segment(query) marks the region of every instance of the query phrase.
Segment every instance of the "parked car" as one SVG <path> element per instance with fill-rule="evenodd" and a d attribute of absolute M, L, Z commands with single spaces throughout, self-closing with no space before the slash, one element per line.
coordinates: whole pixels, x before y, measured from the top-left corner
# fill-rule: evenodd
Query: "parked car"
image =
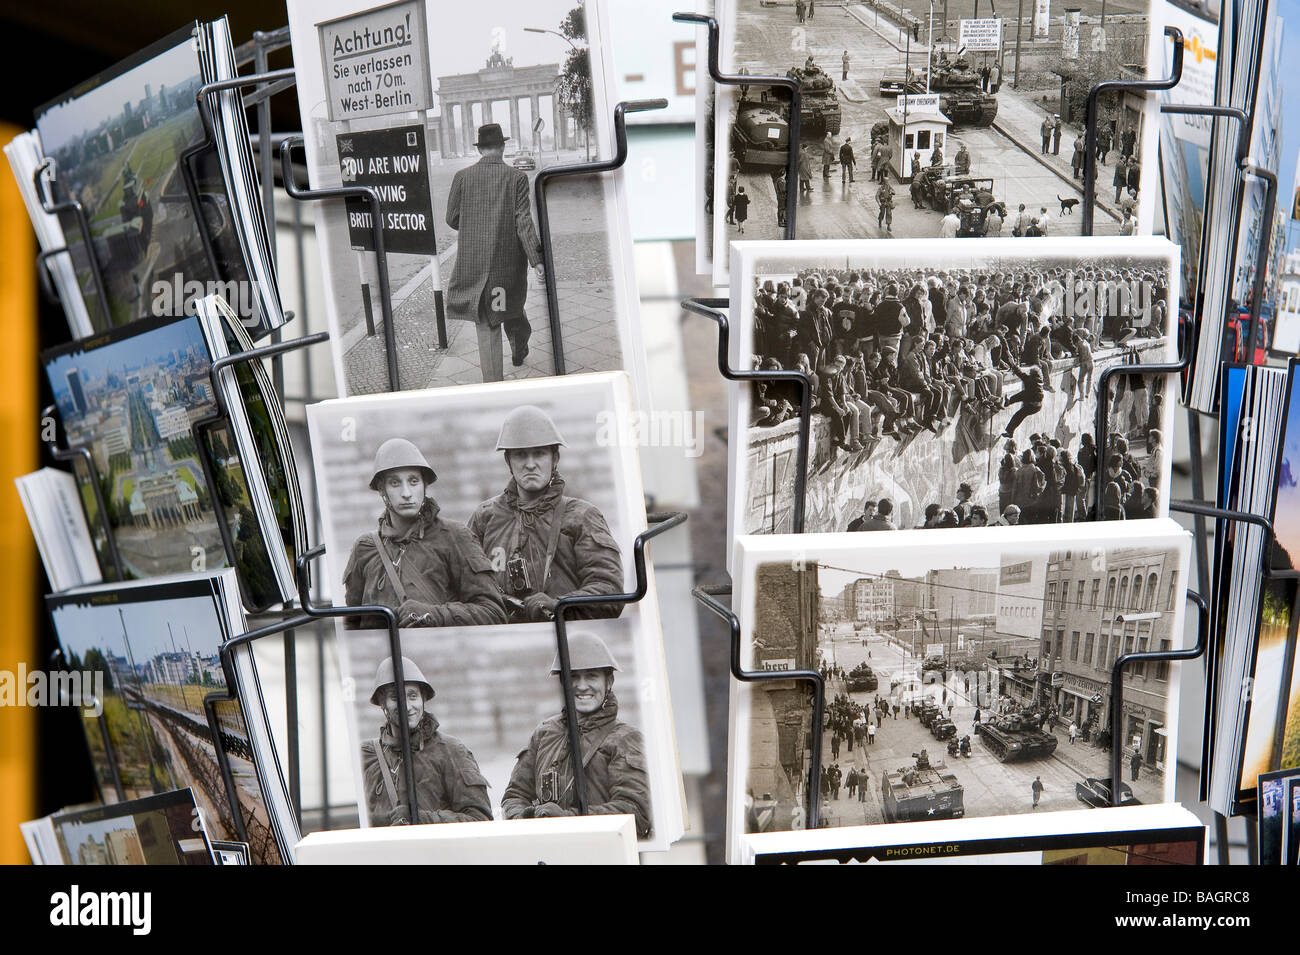
<path fill-rule="evenodd" d="M 1088 777 L 1075 785 L 1077 799 L 1092 808 L 1102 808 L 1111 806 L 1111 778 Z M 1119 784 L 1120 800 L 1120 806 L 1141 805 L 1140 801 L 1134 797 L 1130 786 L 1121 780 Z"/>
<path fill-rule="evenodd" d="M 522 170 L 535 170 L 537 166 L 535 157 L 530 152 L 522 152 L 515 155 L 510 162 L 514 168 Z"/>

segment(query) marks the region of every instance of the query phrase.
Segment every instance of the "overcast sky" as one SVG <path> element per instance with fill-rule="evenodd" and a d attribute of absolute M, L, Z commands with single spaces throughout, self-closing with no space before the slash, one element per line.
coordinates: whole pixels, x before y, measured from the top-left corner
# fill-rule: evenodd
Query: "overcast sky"
<path fill-rule="evenodd" d="M 123 637 L 123 619 L 135 662 L 141 665 L 159 653 L 173 651 L 171 636 L 175 636 L 175 648 L 185 653 L 189 648 L 206 657 L 215 653 L 223 637 L 214 600 L 210 597 L 194 597 L 92 606 L 84 605 L 66 605 L 53 610 L 52 615 L 60 641 L 66 653 L 83 657 L 88 648 L 97 647 L 103 652 L 126 656 L 126 644 Z"/>
<path fill-rule="evenodd" d="M 155 95 L 162 86 L 174 87 L 195 79 L 199 73 L 199 62 L 191 40 L 188 40 L 73 100 L 54 106 L 37 122 L 45 154 L 52 154 L 68 141 L 98 127 L 103 120 L 117 116 L 128 101 L 135 105 L 144 97 L 146 84 Z"/>

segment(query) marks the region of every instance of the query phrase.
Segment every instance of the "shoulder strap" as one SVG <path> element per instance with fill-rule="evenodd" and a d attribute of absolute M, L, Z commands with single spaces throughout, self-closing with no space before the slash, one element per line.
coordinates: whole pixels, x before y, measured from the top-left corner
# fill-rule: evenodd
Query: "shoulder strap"
<path fill-rule="evenodd" d="M 393 781 L 391 777 L 391 771 L 384 756 L 382 743 L 380 738 L 376 737 L 373 741 L 375 752 L 378 759 L 380 773 L 392 808 L 396 809 L 399 803 Z"/>
<path fill-rule="evenodd" d="M 400 581 L 396 567 L 387 552 L 379 532 L 375 531 L 370 534 L 382 563 L 399 605 L 406 601 L 406 591 Z"/>
<path fill-rule="evenodd" d="M 606 727 L 598 730 L 590 735 L 589 739 L 591 743 L 590 750 L 584 756 L 583 761 L 584 767 L 588 765 L 604 743 L 615 731 L 619 726 L 618 721 L 614 721 Z"/>
<path fill-rule="evenodd" d="M 552 523 L 539 591 L 544 593 L 549 579 L 549 574 L 557 549 L 564 515 L 567 509 L 567 501 L 561 495 L 557 500 L 552 512 Z"/>

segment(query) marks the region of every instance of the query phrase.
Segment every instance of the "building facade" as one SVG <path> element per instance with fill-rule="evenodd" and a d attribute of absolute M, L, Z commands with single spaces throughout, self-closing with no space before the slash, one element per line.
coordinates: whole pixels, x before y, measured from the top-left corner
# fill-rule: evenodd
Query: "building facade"
<path fill-rule="evenodd" d="M 1059 551 L 1051 553 L 1047 567 L 1039 674 L 1040 699 L 1056 707 L 1060 721 L 1102 731 L 1123 746 L 1126 759 L 1139 752 L 1146 767 L 1162 772 L 1171 753 L 1167 724 L 1171 687 L 1170 663 L 1138 663 L 1125 667 L 1122 726 L 1110 726 L 1112 665 L 1120 655 L 1174 648 L 1173 624 L 1182 598 L 1178 552 L 1171 550 L 1135 547 L 1100 551 Z"/>

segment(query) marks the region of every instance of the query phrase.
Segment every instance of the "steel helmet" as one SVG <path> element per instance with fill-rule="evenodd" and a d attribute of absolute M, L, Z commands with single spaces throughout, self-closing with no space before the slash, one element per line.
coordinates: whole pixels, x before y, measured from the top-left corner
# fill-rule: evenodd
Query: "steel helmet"
<path fill-rule="evenodd" d="M 585 631 L 580 631 L 567 634 L 571 671 L 594 669 L 603 669 L 618 670 L 619 668 L 613 656 L 602 639 L 593 633 Z M 560 660 L 557 652 L 552 664 L 550 672 L 555 676 L 561 673 Z"/>
<path fill-rule="evenodd" d="M 496 448 L 500 451 L 549 446 L 564 446 L 565 442 L 549 415 L 536 405 L 523 405 L 516 408 L 508 414 L 501 428 Z"/>
<path fill-rule="evenodd" d="M 370 698 L 371 704 L 380 705 L 380 697 L 382 689 L 395 683 L 394 669 L 391 656 L 383 657 L 377 668 L 374 684 Z M 426 700 L 434 698 L 435 690 L 416 664 L 408 657 L 402 656 L 402 674 L 408 686 L 414 685 L 422 687 Z"/>
<path fill-rule="evenodd" d="M 438 477 L 420 450 L 409 440 L 402 438 L 391 438 L 382 443 L 376 452 L 373 473 L 368 486 L 373 490 L 379 490 L 380 477 L 386 471 L 398 468 L 409 467 L 421 470 L 428 484 L 434 483 Z"/>

